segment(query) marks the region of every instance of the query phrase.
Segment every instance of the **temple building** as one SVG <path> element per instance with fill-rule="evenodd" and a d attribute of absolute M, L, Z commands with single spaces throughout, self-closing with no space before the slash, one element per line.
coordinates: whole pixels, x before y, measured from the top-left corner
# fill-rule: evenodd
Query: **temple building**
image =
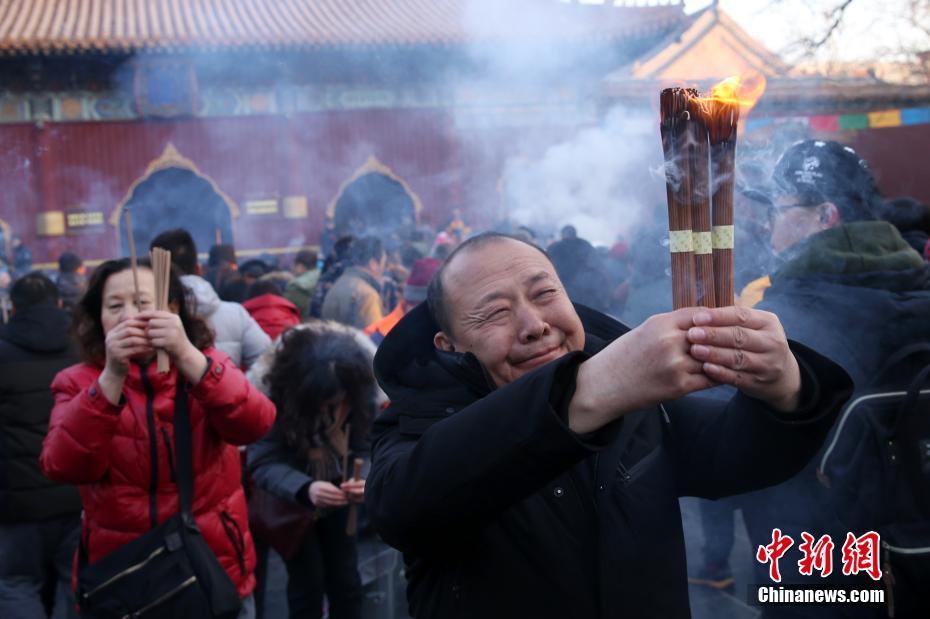
<path fill-rule="evenodd" d="M 20 236 L 42 266 L 69 249 L 92 261 L 127 253 L 126 208 L 131 210 L 136 246 L 145 248 L 156 233 L 178 225 L 191 229 L 202 252 L 215 242 L 234 243 L 241 256 L 266 252 L 284 254 L 317 244 L 327 224 L 339 234 L 443 224 L 457 208 L 478 226 L 489 226 L 510 216 L 505 187 L 508 162 L 539 157 L 549 148 L 587 128 L 599 126 L 612 108 L 625 106 L 649 112 L 662 85 L 681 81 L 708 83 L 734 73 L 760 73 L 769 79 L 769 90 L 747 124 L 747 137 L 790 126 L 795 133 L 833 134 L 860 147 L 876 166 L 881 181 L 930 202 L 930 181 L 904 160 L 930 137 L 930 89 L 921 86 L 893 87 L 875 80 L 830 81 L 798 76 L 714 6 L 688 15 L 681 1 L 592 3 L 566 0 L 96 0 L 0 0 L 0 223 L 6 252 L 12 235 Z"/>

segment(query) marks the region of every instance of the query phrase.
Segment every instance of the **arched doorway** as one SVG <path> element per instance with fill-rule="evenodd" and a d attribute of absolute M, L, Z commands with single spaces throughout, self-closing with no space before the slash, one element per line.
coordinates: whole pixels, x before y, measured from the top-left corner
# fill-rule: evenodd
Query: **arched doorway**
<path fill-rule="evenodd" d="M 210 178 L 202 174 L 192 162 L 179 154 L 170 143 L 161 157 L 151 164 L 144 175 L 135 182 L 111 216 L 111 224 L 117 226 L 122 254 L 128 255 L 128 237 L 123 212 L 126 207 L 131 211 L 134 241 L 139 255 L 145 255 L 152 239 L 163 231 L 175 228 L 184 228 L 190 232 L 200 252 L 205 252 L 215 243 L 233 244 L 233 218 L 238 216 L 238 207 Z"/>
<path fill-rule="evenodd" d="M 375 235 L 384 237 L 393 232 L 413 229 L 417 224 L 422 207 L 419 197 L 414 193 L 406 182 L 374 157 L 370 157 L 341 188 L 327 209 L 327 214 L 333 222 L 337 237 L 349 234 L 356 236 Z"/>

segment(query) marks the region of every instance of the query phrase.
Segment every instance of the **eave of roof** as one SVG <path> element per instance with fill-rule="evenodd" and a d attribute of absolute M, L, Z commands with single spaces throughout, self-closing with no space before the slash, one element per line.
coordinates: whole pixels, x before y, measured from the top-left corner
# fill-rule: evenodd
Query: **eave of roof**
<path fill-rule="evenodd" d="M 770 78 L 787 73 L 788 66 L 778 57 L 753 38 L 723 11 L 715 5 L 697 13 L 652 49 L 633 63 L 607 76 L 606 81 L 625 81 L 629 79 L 693 79 L 722 78 L 740 71 L 758 73 Z M 722 67 L 727 67 L 722 75 L 713 74 Z"/>
<path fill-rule="evenodd" d="M 146 51 L 165 52 L 264 49 L 274 50 L 353 46 L 441 46 L 466 44 L 479 41 L 564 40 L 608 40 L 657 35 L 677 26 L 685 18 L 682 5 L 676 2 L 653 6 L 595 6 L 559 3 L 554 0 L 482 0 L 480 13 L 472 0 L 0 0 L 0 54 L 69 54 Z"/>

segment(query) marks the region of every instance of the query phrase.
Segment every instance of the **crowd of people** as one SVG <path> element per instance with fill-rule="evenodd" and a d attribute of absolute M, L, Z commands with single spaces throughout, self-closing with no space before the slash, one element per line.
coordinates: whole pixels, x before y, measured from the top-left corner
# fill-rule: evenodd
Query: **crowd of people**
<path fill-rule="evenodd" d="M 209 560 L 196 568 L 226 575 L 235 594 L 201 575 L 156 598 L 166 607 L 199 614 L 210 599 L 214 616 L 260 617 L 270 548 L 285 560 L 290 617 L 360 618 L 362 594 L 354 522 L 404 553 L 412 616 L 682 616 L 689 606 L 678 496 L 702 496 L 703 562 L 687 579 L 721 590 L 733 585 L 734 510 L 742 509 L 752 547 L 765 547 L 776 527 L 800 540 L 801 530 L 840 533 L 850 523 L 878 528 L 863 515 L 839 514 L 815 464 L 848 397 L 879 385 L 889 358 L 915 343 L 930 350 L 930 207 L 908 198 L 884 199 L 866 163 L 847 146 L 812 139 L 790 147 L 765 182 L 740 186 L 737 199 L 737 298 L 729 309 L 673 311 L 664 221 L 648 222 L 628 240 L 597 248 L 570 225 L 543 233 L 524 226 L 479 233 L 457 212 L 437 233 L 343 236 L 295 253 L 287 266 L 270 254 L 240 261 L 231 245 L 212 246 L 203 265 L 186 229 L 162 230 L 150 245 L 171 252 L 166 308 L 157 308 L 156 272 L 147 260 L 111 259 L 89 270 L 75 253 L 61 253 L 56 272 L 33 271 L 30 251 L 14 236 L 0 265 L 0 609 L 3 618 L 100 616 L 140 609 L 137 588 L 120 586 L 120 576 L 101 577 L 106 566 L 181 516 L 209 548 Z M 899 616 L 927 607 L 926 575 L 907 563 L 897 576 Z M 802 616 L 798 608 L 765 607 L 765 616 Z M 216 610 L 223 592 L 234 598 L 223 615 Z M 157 355 L 169 358 L 168 372 L 158 367 Z M 714 398 L 693 394 L 716 386 Z M 810 616 L 833 616 L 819 606 Z"/>

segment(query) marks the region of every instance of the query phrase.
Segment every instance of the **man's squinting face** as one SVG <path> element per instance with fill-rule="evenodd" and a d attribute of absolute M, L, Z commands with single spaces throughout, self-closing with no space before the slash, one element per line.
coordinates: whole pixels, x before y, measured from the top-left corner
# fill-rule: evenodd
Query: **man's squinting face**
<path fill-rule="evenodd" d="M 453 333 L 436 333 L 434 343 L 438 349 L 473 353 L 488 371 L 497 386 L 508 384 L 537 367 L 573 351 L 581 350 L 585 344 L 583 327 L 552 265 L 540 251 L 521 242 L 506 238 L 487 243 L 458 255 L 445 269 L 443 283 L 445 301 Z"/>

